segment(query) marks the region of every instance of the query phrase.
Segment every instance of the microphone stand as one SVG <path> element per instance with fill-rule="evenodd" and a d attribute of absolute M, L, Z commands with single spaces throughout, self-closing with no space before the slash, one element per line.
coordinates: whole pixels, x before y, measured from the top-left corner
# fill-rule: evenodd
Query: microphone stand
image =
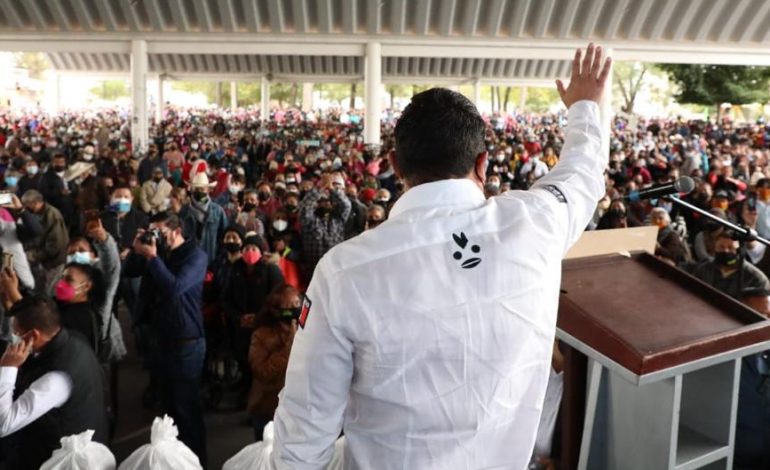
<path fill-rule="evenodd" d="M 747 227 L 733 223 L 727 220 L 721 218 L 685 201 L 674 195 L 662 196 L 663 200 L 664 199 L 700 215 L 732 231 L 737 236 L 739 244 L 738 285 L 739 287 L 738 292 L 742 292 L 743 286 L 743 265 L 747 254 L 746 243 L 750 241 L 756 241 L 770 248 L 770 240 L 764 238 L 759 236 L 756 231 Z"/>

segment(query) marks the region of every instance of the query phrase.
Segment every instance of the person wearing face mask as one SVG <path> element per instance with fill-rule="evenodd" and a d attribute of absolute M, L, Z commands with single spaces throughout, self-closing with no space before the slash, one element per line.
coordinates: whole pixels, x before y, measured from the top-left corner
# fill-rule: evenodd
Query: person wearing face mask
<path fill-rule="evenodd" d="M 9 308 L 12 332 L 21 339 L 18 343 L 8 346 L 0 361 L 0 435 L 5 442 L 4 453 L 6 467 L 21 470 L 37 470 L 58 446 L 61 438 L 89 430 L 94 430 L 93 440 L 105 444 L 109 441 L 107 416 L 102 393 L 102 374 L 93 350 L 81 339 L 61 326 L 60 317 L 54 302 L 44 296 L 29 296 L 15 302 Z M 0 291 L 7 283 L 9 276 L 4 272 L 0 277 Z"/>
<path fill-rule="evenodd" d="M 358 193 L 357 186 L 351 183 L 345 186 L 345 192 L 351 203 L 351 213 L 346 223 L 345 232 L 345 238 L 348 239 L 353 237 L 363 232 L 366 228 L 367 216 L 367 206 L 358 200 Z"/>
<path fill-rule="evenodd" d="M 659 257 L 665 258 L 677 264 L 684 262 L 688 262 L 690 258 L 687 247 L 681 239 L 679 235 L 671 226 L 671 219 L 668 212 L 664 209 L 660 207 L 656 207 L 651 211 L 650 220 L 650 224 L 659 227 L 656 244 L 655 255 Z"/>
<path fill-rule="evenodd" d="M 686 271 L 720 291 L 736 299 L 740 299 L 742 289 L 755 288 L 770 290 L 770 281 L 759 269 L 746 260 L 740 260 L 739 251 L 739 243 L 731 231 L 723 230 L 717 236 L 715 247 L 715 252 L 713 260 L 707 260 L 695 265 L 682 265 Z M 742 276 L 742 285 L 739 283 Z M 742 270 L 741 276 L 738 274 Z"/>
<path fill-rule="evenodd" d="M 153 215 L 159 212 L 167 210 L 167 200 L 173 188 L 171 184 L 164 178 L 164 173 L 162 167 L 157 167 L 153 170 L 152 179 L 145 182 L 142 186 L 140 194 L 140 206 L 143 212 L 149 215 Z"/>
<path fill-rule="evenodd" d="M 4 174 L 4 178 L 2 187 L 2 191 L 11 193 L 18 194 L 18 189 L 20 177 L 22 176 L 20 172 L 12 168 L 8 168 Z"/>
<path fill-rule="evenodd" d="M 152 179 L 156 168 L 161 168 L 163 173 L 163 177 L 168 179 L 169 175 L 167 163 L 158 152 L 156 147 L 150 147 L 147 154 L 139 163 L 137 173 L 137 177 L 139 184 L 143 185 L 146 182 Z"/>
<path fill-rule="evenodd" d="M 368 209 L 367 216 L 366 230 L 372 229 L 378 226 L 385 221 L 387 217 L 386 210 L 382 206 L 375 204 Z"/>
<path fill-rule="evenodd" d="M 242 199 L 246 180 L 244 175 L 231 175 L 229 179 L 228 190 L 214 198 L 214 202 L 221 206 L 224 210 L 228 220 L 229 221 L 233 222 L 237 216 L 241 206 L 239 199 Z"/>
<path fill-rule="evenodd" d="M 263 429 L 272 419 L 278 404 L 278 395 L 283 386 L 291 348 L 297 328 L 296 321 L 300 314 L 301 298 L 297 289 L 289 285 L 282 285 L 271 291 L 267 298 L 257 327 L 251 335 L 248 357 L 252 378 L 248 399 L 247 410 L 251 417 L 256 441 L 261 441 L 263 434 Z"/>
<path fill-rule="evenodd" d="M 24 163 L 23 173 L 18 182 L 17 195 L 21 195 L 29 189 L 36 189 L 39 187 L 42 176 L 39 170 L 39 166 L 36 160 L 29 159 Z"/>
<path fill-rule="evenodd" d="M 41 193 L 35 190 L 29 190 L 22 196 L 21 201 L 24 210 L 36 216 L 40 223 L 41 229 L 39 235 L 23 239 L 25 252 L 35 279 L 35 287 L 40 292 L 44 292 L 46 288 L 55 277 L 65 262 L 65 250 L 69 240 L 69 234 L 64 220 L 61 213 L 53 206 L 45 202 Z"/>
<path fill-rule="evenodd" d="M 257 210 L 257 215 L 263 222 L 263 223 L 270 219 L 275 211 L 276 210 L 281 207 L 280 199 L 274 196 L 270 184 L 266 182 L 262 182 L 257 185 L 257 195 L 258 199 Z"/>
<path fill-rule="evenodd" d="M 222 245 L 223 250 L 213 264 L 211 268 L 214 274 L 214 285 L 217 291 L 217 300 L 229 283 L 231 269 L 235 262 L 241 259 L 242 255 L 241 251 L 246 234 L 246 230 L 241 226 L 237 224 L 231 224 L 225 231 Z"/>
<path fill-rule="evenodd" d="M 247 357 L 251 334 L 258 319 L 257 315 L 261 310 L 269 293 L 278 286 L 284 284 L 284 278 L 278 266 L 269 262 L 262 256 L 267 247 L 263 239 L 257 235 L 247 234 L 241 249 L 242 257 L 232 265 L 228 284 L 221 299 L 235 355 L 244 378 L 244 393 L 250 381 L 250 376 Z"/>
<path fill-rule="evenodd" d="M 191 194 L 190 213 L 194 222 L 194 236 L 210 260 L 215 260 L 219 249 L 220 241 L 228 224 L 227 218 L 223 208 L 217 204 L 213 202 L 209 194 L 211 187 L 206 173 L 198 173 L 191 183 Z"/>
<path fill-rule="evenodd" d="M 235 218 L 235 223 L 244 227 L 249 232 L 253 232 L 260 236 L 264 236 L 265 232 L 265 224 L 258 213 L 257 208 L 259 202 L 257 190 L 253 189 L 246 189 L 243 193 L 243 204 Z"/>
<path fill-rule="evenodd" d="M 194 240 L 184 239 L 180 218 L 165 211 L 152 217 L 148 233 L 140 230 L 134 241 L 132 251 L 126 260 L 125 269 L 127 277 L 142 277 L 137 304 L 137 323 L 149 326 L 148 331 L 155 339 L 149 343 L 154 345 L 148 355 L 150 360 L 151 382 L 160 392 L 163 405 L 178 426 L 180 440 L 195 452 L 205 469 L 207 461 L 205 427 L 200 391 L 204 360 L 206 352 L 206 341 L 201 310 L 202 292 L 208 261 L 207 255 Z"/>
<path fill-rule="evenodd" d="M 764 238 L 770 237 L 770 210 L 767 209 L 770 207 L 770 179 L 764 178 L 758 181 L 756 185 L 756 196 L 757 218 L 757 233 Z"/>
<path fill-rule="evenodd" d="M 194 180 L 196 175 L 200 173 L 207 173 L 209 169 L 206 160 L 202 159 L 197 151 L 191 150 L 189 153 L 188 158 L 184 163 L 182 167 L 182 180 L 187 184 Z"/>
<path fill-rule="evenodd" d="M 104 292 L 101 277 L 91 264 L 72 262 L 66 265 L 59 280 L 55 283 L 54 296 L 58 304 L 62 326 L 74 333 L 80 334 L 85 341 L 91 346 L 95 353 L 99 356 L 99 342 L 102 325 L 93 304 L 102 302 L 102 298 L 92 300 L 92 296 L 103 296 Z"/>
<path fill-rule="evenodd" d="M 333 189 L 331 175 L 323 174 L 319 182 L 319 187 L 311 190 L 302 200 L 300 204 L 300 220 L 305 264 L 305 276 L 309 279 L 318 263 L 325 253 L 344 240 L 345 231 L 345 225 L 351 210 L 351 204 L 342 189 Z"/>
<path fill-rule="evenodd" d="M 95 148 L 91 145 L 87 145 L 83 148 L 82 155 L 82 160 L 86 162 L 91 162 L 94 160 L 95 154 Z"/>

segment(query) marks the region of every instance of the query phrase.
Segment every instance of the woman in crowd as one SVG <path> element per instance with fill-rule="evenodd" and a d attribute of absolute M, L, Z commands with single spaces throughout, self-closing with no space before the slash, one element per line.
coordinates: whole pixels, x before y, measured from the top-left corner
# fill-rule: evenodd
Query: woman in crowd
<path fill-rule="evenodd" d="M 299 292 L 293 286 L 283 285 L 272 291 L 267 298 L 257 327 L 252 333 L 248 358 L 252 376 L 251 388 L 249 392 L 248 409 L 254 429 L 255 440 L 261 441 L 264 427 L 272 419 L 278 403 L 278 394 L 283 387 L 290 352 L 297 325 L 301 303 Z"/>
<path fill-rule="evenodd" d="M 275 288 L 285 283 L 280 270 L 276 265 L 268 263 L 263 254 L 265 248 L 263 239 L 256 235 L 246 235 L 241 251 L 243 255 L 232 266 L 228 283 L 224 291 L 222 305 L 226 316 L 231 338 L 231 343 L 245 379 L 249 376 L 247 358 L 248 351 L 251 334 L 258 320 L 258 314 L 262 309 L 269 293 Z"/>

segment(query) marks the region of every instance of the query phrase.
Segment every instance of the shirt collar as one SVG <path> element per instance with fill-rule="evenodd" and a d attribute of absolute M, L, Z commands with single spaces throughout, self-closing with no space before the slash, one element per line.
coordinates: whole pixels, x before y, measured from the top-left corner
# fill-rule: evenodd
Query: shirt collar
<path fill-rule="evenodd" d="M 478 206 L 485 202 L 484 194 L 473 181 L 466 178 L 457 178 L 424 183 L 409 189 L 396 202 L 391 210 L 390 218 L 397 217 L 406 212 L 420 208 L 432 208 L 446 206 Z"/>

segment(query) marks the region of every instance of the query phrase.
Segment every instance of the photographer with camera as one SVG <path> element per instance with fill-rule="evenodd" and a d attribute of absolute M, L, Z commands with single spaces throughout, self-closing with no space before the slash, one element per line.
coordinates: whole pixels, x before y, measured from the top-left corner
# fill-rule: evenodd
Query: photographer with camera
<path fill-rule="evenodd" d="M 208 260 L 206 255 L 193 240 L 185 240 L 179 216 L 171 213 L 163 212 L 151 217 L 148 231 L 140 230 L 134 240 L 132 253 L 127 257 L 125 269 L 128 277 L 142 276 L 137 304 L 137 323 L 149 325 L 149 331 L 156 339 L 152 342 L 154 347 L 149 351 L 151 372 L 160 387 L 161 398 L 165 409 L 178 425 L 180 440 L 195 452 L 204 467 L 206 462 L 205 426 L 200 398 L 201 377 L 206 349 L 206 345 L 201 308 L 203 283 Z"/>

